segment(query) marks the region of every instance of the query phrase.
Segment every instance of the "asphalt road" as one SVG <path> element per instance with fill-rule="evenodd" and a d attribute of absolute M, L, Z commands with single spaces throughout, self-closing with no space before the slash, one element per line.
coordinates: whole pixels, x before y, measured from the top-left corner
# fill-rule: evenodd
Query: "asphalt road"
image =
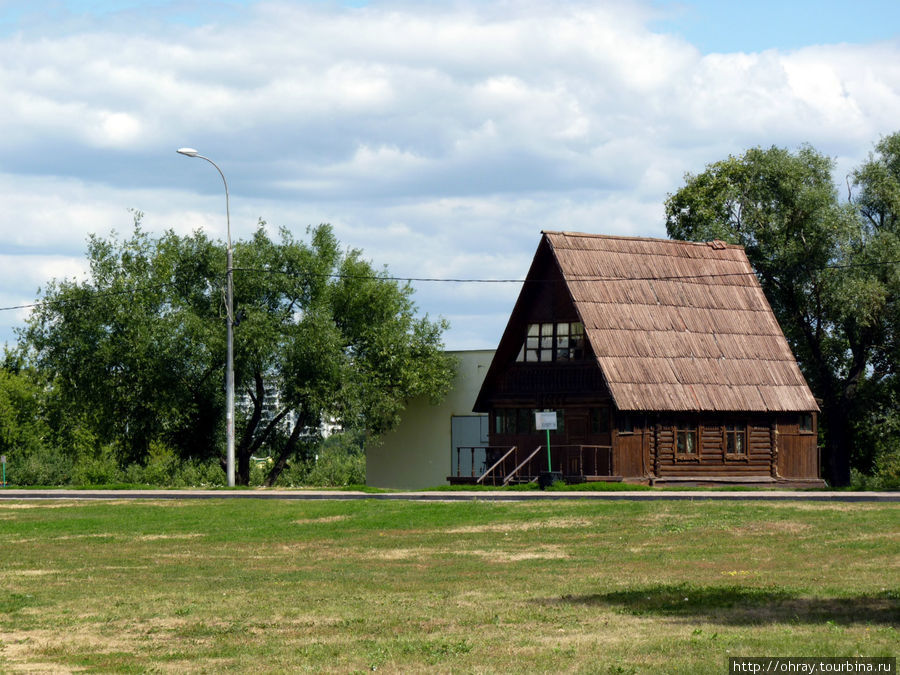
<path fill-rule="evenodd" d="M 158 500 L 181 499 L 266 499 L 289 500 L 353 500 L 470 501 L 599 500 L 604 501 L 785 501 L 822 502 L 900 502 L 900 492 L 805 491 L 801 490 L 719 491 L 714 490 L 590 492 L 536 491 L 521 492 L 505 491 L 415 491 L 371 493 L 353 491 L 244 489 L 226 490 L 95 490 L 43 489 L 33 490 L 9 488 L 0 488 L 0 500 L 119 500 L 142 499 Z"/>

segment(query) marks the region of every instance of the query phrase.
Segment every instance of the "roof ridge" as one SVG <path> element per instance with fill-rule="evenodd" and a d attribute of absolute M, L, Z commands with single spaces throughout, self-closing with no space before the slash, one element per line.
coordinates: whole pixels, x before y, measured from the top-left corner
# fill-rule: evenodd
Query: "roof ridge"
<path fill-rule="evenodd" d="M 714 240 L 699 242 L 668 238 L 625 235 L 615 235 L 595 233 L 588 233 L 568 231 L 541 230 L 542 235 L 560 235 L 574 237 L 582 237 L 606 239 L 614 239 L 634 241 L 661 242 L 684 245 L 703 246 L 709 246 L 713 243 L 721 240 Z M 722 242 L 726 248 L 744 250 L 743 245 Z"/>

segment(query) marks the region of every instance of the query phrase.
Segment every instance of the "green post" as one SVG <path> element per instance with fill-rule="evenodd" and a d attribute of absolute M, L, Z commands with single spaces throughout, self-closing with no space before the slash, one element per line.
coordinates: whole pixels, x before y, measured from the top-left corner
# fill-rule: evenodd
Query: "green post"
<path fill-rule="evenodd" d="M 547 445 L 548 467 L 548 472 L 552 472 L 551 456 L 550 447 L 550 431 L 548 428 L 546 431 Z"/>

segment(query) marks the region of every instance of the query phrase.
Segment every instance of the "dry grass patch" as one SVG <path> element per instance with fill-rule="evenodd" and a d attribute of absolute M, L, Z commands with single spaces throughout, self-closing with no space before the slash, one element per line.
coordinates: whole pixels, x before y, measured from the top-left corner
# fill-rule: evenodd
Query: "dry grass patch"
<path fill-rule="evenodd" d="M 774 521 L 758 521 L 731 528 L 734 533 L 744 533 L 756 535 L 797 535 L 816 530 L 810 524 L 789 520 L 778 520 Z"/>
<path fill-rule="evenodd" d="M 39 569 L 31 569 L 13 570 L 8 569 L 0 571 L 0 577 L 16 576 L 36 577 L 57 574 L 59 570 Z"/>
<path fill-rule="evenodd" d="M 178 533 L 176 534 L 154 534 L 142 535 L 131 538 L 135 541 L 151 541 L 174 540 L 181 540 L 201 538 L 207 536 L 205 533 Z"/>
<path fill-rule="evenodd" d="M 497 549 L 493 550 L 469 550 L 453 551 L 458 555 L 470 555 L 477 556 L 490 563 L 504 563 L 533 560 L 557 560 L 566 558 L 569 555 L 559 547 L 553 547 L 543 546 L 538 550 L 516 551 L 510 551 Z"/>
<path fill-rule="evenodd" d="M 38 509 L 52 509 L 71 508 L 77 506 L 89 505 L 89 502 L 71 501 L 55 501 L 51 502 L 0 502 L 0 511 L 8 510 L 12 511 Z"/>
<path fill-rule="evenodd" d="M 495 523 L 480 525 L 460 527 L 448 529 L 446 533 L 455 534 L 492 533 L 525 532 L 539 530 L 584 528 L 598 525 L 597 521 L 586 518 L 553 518 L 531 521 L 508 523 Z"/>
<path fill-rule="evenodd" d="M 295 520 L 292 523 L 300 525 L 316 524 L 338 522 L 349 519 L 349 515 L 334 515 L 332 516 L 327 516 L 316 518 L 307 518 Z"/>
<path fill-rule="evenodd" d="M 371 549 L 368 554 L 376 559 L 387 560 L 405 560 L 415 558 L 420 558 L 426 555 L 432 554 L 433 550 L 417 549 Z"/>
<path fill-rule="evenodd" d="M 878 511 L 887 508 L 897 509 L 899 507 L 895 503 L 861 502 L 803 501 L 778 501 L 765 502 L 765 508 L 770 509 L 795 509 L 801 511 L 813 511 L 817 512 L 834 511 L 857 513 L 865 511 Z"/>

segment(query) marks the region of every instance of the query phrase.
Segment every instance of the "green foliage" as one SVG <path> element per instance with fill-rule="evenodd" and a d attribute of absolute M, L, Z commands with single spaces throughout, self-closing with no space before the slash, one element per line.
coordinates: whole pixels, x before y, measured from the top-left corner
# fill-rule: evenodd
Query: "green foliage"
<path fill-rule="evenodd" d="M 119 443 L 124 462 L 141 461 L 153 440 L 163 441 L 186 453 L 210 456 L 217 452 L 216 433 L 222 413 L 221 368 L 224 340 L 220 311 L 224 251 L 201 233 L 181 238 L 170 231 L 155 241 L 140 229 L 140 214 L 136 214 L 132 236 L 122 241 L 91 236 L 88 246 L 90 278 L 84 281 L 52 280 L 44 290 L 44 302 L 36 308 L 19 339 L 31 362 L 52 383 L 54 424 L 64 433 L 74 419 L 101 444 Z"/>
<path fill-rule="evenodd" d="M 43 300 L 20 333 L 20 351 L 13 367 L 0 371 L 0 448 L 15 448 L 25 456 L 54 446 L 72 459 L 72 480 L 83 484 L 105 479 L 159 484 L 198 475 L 210 480 L 206 469 L 220 457 L 223 443 L 225 328 L 224 286 L 225 246 L 198 232 L 184 238 L 170 231 L 154 239 L 140 229 L 141 213 L 135 213 L 134 229 L 127 239 L 91 237 L 87 248 L 91 275 L 85 281 L 53 280 L 45 287 Z M 242 485 L 257 480 L 271 485 L 289 462 L 303 463 L 321 425 L 339 419 L 344 426 L 377 435 L 397 425 L 406 400 L 417 395 L 442 396 L 452 380 L 454 364 L 442 351 L 441 335 L 447 323 L 417 317 L 411 288 L 389 279 L 386 271 L 376 272 L 357 250 L 343 251 L 327 224 L 308 231 L 310 243 L 297 241 L 286 229 L 273 241 L 262 222 L 251 240 L 235 242 L 235 375 L 237 396 L 247 395 L 248 405 L 237 414 L 237 479 Z M 267 474 L 251 477 L 251 456 L 272 457 Z M 353 474 L 354 468 L 334 466 L 325 482 Z M 273 419 L 263 417 L 263 408 L 274 408 Z"/>
<path fill-rule="evenodd" d="M 37 374 L 31 369 L 24 368 L 19 357 L 7 351 L 0 367 L 0 454 L 7 455 L 9 462 L 16 462 L 44 449 L 51 430 L 44 419 L 43 408 L 45 397 L 44 390 Z"/>
<path fill-rule="evenodd" d="M 283 228 L 278 243 L 271 241 L 262 222 L 251 242 L 236 245 L 235 258 L 241 262 L 236 279 L 236 302 L 245 315 L 235 336 L 238 387 L 249 395 L 250 405 L 239 423 L 239 471 L 249 477 L 251 455 L 274 458 L 265 482 L 271 486 L 288 464 L 309 461 L 309 433 L 316 434 L 321 424 L 338 419 L 346 429 L 365 430 L 374 437 L 396 426 L 406 401 L 421 394 L 440 398 L 452 381 L 454 363 L 442 350 L 441 335 L 447 323 L 417 317 L 411 288 L 389 279 L 386 271 L 376 272 L 357 250 L 342 251 L 329 225 L 311 229 L 309 245 L 296 240 Z M 264 423 L 261 411 L 267 402 L 277 406 L 276 415 L 292 423 L 282 426 Z M 316 480 L 338 480 L 336 476 Z"/>
<path fill-rule="evenodd" d="M 10 485 L 19 486 L 46 486 L 69 485 L 72 481 L 74 463 L 71 455 L 63 452 L 59 448 L 42 446 L 26 454 L 14 453 L 8 456 L 9 461 L 7 465 L 7 479 Z"/>
<path fill-rule="evenodd" d="M 76 462 L 73 468 L 71 481 L 73 485 L 86 486 L 105 485 L 122 481 L 122 476 L 115 447 L 111 445 L 101 447 L 93 456 L 82 456 Z"/>
<path fill-rule="evenodd" d="M 345 443 L 330 443 L 326 442 L 321 445 L 320 451 L 313 461 L 305 480 L 306 485 L 322 487 L 342 487 L 352 485 L 364 484 L 366 477 L 365 455 L 360 445 L 350 447 Z"/>
<path fill-rule="evenodd" d="M 336 433 L 326 438 L 317 446 L 308 451 L 309 457 L 305 460 L 298 460 L 291 463 L 279 477 L 276 485 L 282 487 L 312 486 L 319 487 L 344 487 L 364 484 L 366 475 L 364 447 L 364 433 L 350 431 Z"/>
<path fill-rule="evenodd" d="M 877 456 L 900 444 L 897 425 L 877 423 L 891 413 L 890 400 L 897 401 L 900 348 L 900 266 L 883 262 L 900 260 L 900 200 L 900 133 L 879 142 L 875 154 L 852 176 L 860 196 L 842 205 L 832 177 L 833 161 L 806 145 L 795 153 L 779 148 L 752 148 L 742 155 L 711 164 L 702 174 L 686 176 L 685 185 L 666 201 L 667 231 L 674 238 L 690 240 L 720 239 L 743 246 L 813 392 L 824 401 L 821 428 L 825 435 L 829 477 L 835 486 L 849 483 L 851 463 L 863 472 L 873 469 Z"/>
<path fill-rule="evenodd" d="M 192 487 L 220 487 L 226 485 L 226 478 L 225 473 L 217 459 L 203 461 L 194 459 L 181 460 L 173 455 L 169 455 L 161 459 L 149 460 L 146 466 L 136 463 L 129 464 L 122 473 L 121 478 L 126 484 L 135 485 L 146 485 L 158 487 L 185 488 Z"/>

